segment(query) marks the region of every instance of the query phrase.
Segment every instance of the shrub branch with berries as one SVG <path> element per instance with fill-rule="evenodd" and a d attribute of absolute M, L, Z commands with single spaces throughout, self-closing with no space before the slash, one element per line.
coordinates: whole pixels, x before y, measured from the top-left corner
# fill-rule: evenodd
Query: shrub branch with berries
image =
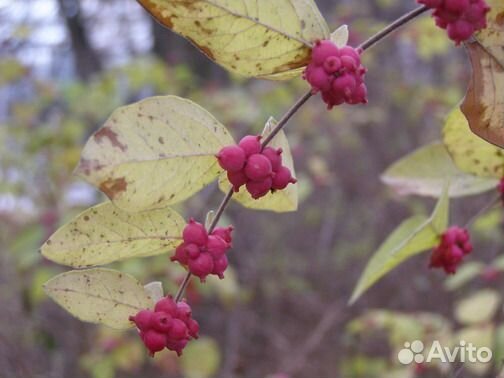
<path fill-rule="evenodd" d="M 76 173 L 106 195 L 110 201 L 85 211 L 51 235 L 41 249 L 45 257 L 58 263 L 81 269 L 63 273 L 46 282 L 45 291 L 60 305 L 83 321 L 99 323 L 120 329 L 135 327 L 151 356 L 166 348 L 180 355 L 189 341 L 198 337 L 199 326 L 187 301 L 183 300 L 184 290 L 194 275 L 204 282 L 211 275 L 224 279 L 233 237 L 241 233 L 232 226 L 219 226 L 220 217 L 232 199 L 248 208 L 284 212 L 296 210 L 298 205 L 297 185 L 290 149 L 283 129 L 294 114 L 314 95 L 319 94 L 328 109 L 341 105 L 364 105 L 369 101 L 365 80 L 365 51 L 403 25 L 431 9 L 436 22 L 457 45 L 466 42 L 475 33 L 486 54 L 482 59 L 493 59 L 502 64 L 493 34 L 498 33 L 496 14 L 484 0 L 418 0 L 422 6 L 401 17 L 355 48 L 348 45 L 348 29 L 344 25 L 332 33 L 312 0 L 290 0 L 281 2 L 277 8 L 252 16 L 242 9 L 223 1 L 206 1 L 138 0 L 161 23 L 190 40 L 210 58 L 231 72 L 261 79 L 287 80 L 302 75 L 311 89 L 295 103 L 277 123 L 269 119 L 262 135 L 246 135 L 237 144 L 226 128 L 207 111 L 191 101 L 173 96 L 154 97 L 117 109 L 85 145 Z M 433 249 L 430 265 L 452 274 L 472 248 L 467 229 L 449 226 L 449 198 L 495 190 L 498 179 L 504 177 L 504 155 L 470 132 L 482 123 L 481 116 L 464 109 L 470 124 L 458 108 L 447 118 L 442 143 L 428 146 L 395 164 L 383 176 L 384 182 L 401 193 L 438 197 L 438 202 L 430 216 L 416 215 L 404 221 L 387 239 L 370 260 L 352 296 L 352 302 L 394 267 L 417 253 Z M 149 285 L 143 286 L 133 277 L 114 270 L 95 267 L 128 258 L 153 256 L 170 252 L 171 258 L 187 272 L 175 296 L 153 294 Z M 170 206 L 185 200 L 216 179 L 226 195 L 206 226 L 191 218 L 188 223 Z M 427 160 L 436 176 L 423 180 L 416 174 Z M 481 97 L 486 106 L 498 106 L 489 93 Z M 468 149 L 480 159 L 478 165 L 467 161 Z M 474 71 L 473 80 L 483 80 L 488 71 Z M 492 0 L 492 6 L 503 12 L 504 6 Z M 229 41 L 220 36 L 233 34 L 240 37 Z M 447 185 L 450 176 L 457 177 L 457 181 Z M 229 25 L 241 25 L 230 33 Z M 278 51 L 297 52 L 278 55 Z M 198 18 L 198 24 L 186 22 Z"/>

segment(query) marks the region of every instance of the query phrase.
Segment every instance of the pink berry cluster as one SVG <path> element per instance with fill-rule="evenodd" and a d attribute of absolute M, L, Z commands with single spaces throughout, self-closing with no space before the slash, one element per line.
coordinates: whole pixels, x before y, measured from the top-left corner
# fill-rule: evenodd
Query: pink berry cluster
<path fill-rule="evenodd" d="M 456 42 L 457 45 L 471 37 L 474 32 L 486 27 L 486 15 L 490 9 L 484 0 L 418 0 L 419 3 L 434 9 L 433 17 L 434 17 L 437 25 L 442 28 L 447 30 L 449 38 Z"/>
<path fill-rule="evenodd" d="M 311 85 L 313 93 L 321 92 L 323 100 L 327 105 L 328 109 L 346 102 L 346 103 L 351 104 L 367 103 L 367 88 L 364 82 L 364 76 L 367 71 L 361 63 L 360 55 L 361 51 L 348 46 L 338 48 L 335 44 L 328 40 L 322 40 L 316 42 L 312 50 L 310 63 L 305 69 L 303 78 Z"/>
<path fill-rule="evenodd" d="M 429 268 L 443 268 L 447 274 L 455 274 L 458 265 L 462 260 L 465 255 L 471 253 L 472 247 L 467 229 L 461 228 L 456 226 L 452 226 L 445 231 L 441 236 L 441 242 L 433 251 L 431 256 Z"/>
<path fill-rule="evenodd" d="M 165 348 L 174 351 L 180 356 L 183 350 L 191 338 L 198 339 L 199 326 L 196 320 L 192 319 L 192 312 L 190 306 L 184 301 L 176 302 L 170 295 L 158 301 L 155 306 L 154 311 L 147 309 L 139 311 L 135 316 L 130 316 L 129 320 L 134 322 L 139 331 L 141 339 L 146 347 L 149 351 L 151 356 Z"/>
<path fill-rule="evenodd" d="M 218 227 L 213 230 L 210 235 L 202 224 L 191 219 L 183 231 L 183 242 L 176 248 L 175 255 L 171 257 L 171 261 L 177 261 L 184 266 L 193 274 L 198 277 L 203 282 L 209 274 L 216 274 L 220 279 L 224 278 L 223 274 L 228 265 L 228 261 L 226 253 L 231 247 L 232 239 L 231 233 L 234 227 Z"/>
<path fill-rule="evenodd" d="M 276 149 L 269 147 L 262 148 L 260 141 L 261 136 L 248 135 L 241 139 L 238 145 L 231 145 L 222 148 L 217 155 L 218 162 L 221 167 L 226 170 L 228 179 L 236 193 L 244 185 L 253 198 L 257 199 L 272 191 L 285 189 L 291 183 L 297 183 L 296 179 L 292 177 L 291 171 L 287 167 L 282 165 L 282 149 Z"/>

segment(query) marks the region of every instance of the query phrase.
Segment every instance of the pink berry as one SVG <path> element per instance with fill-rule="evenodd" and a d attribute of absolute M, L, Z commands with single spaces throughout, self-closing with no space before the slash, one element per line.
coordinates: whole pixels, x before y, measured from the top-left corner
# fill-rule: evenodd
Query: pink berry
<path fill-rule="evenodd" d="M 335 92 L 343 94 L 344 98 L 348 100 L 350 99 L 352 95 L 356 88 L 356 80 L 352 74 L 345 74 L 338 77 L 333 81 L 332 87 Z"/>
<path fill-rule="evenodd" d="M 241 147 L 234 145 L 230 146 L 227 146 L 221 149 L 217 156 L 219 164 L 223 169 L 229 172 L 237 172 L 241 170 L 245 164 L 246 159 L 245 152 Z"/>
<path fill-rule="evenodd" d="M 320 66 L 324 64 L 325 60 L 330 56 L 337 56 L 339 53 L 339 49 L 335 44 L 328 40 L 322 40 L 316 42 L 312 50 L 311 59 L 313 63 Z"/>
<path fill-rule="evenodd" d="M 466 11 L 466 10 L 469 6 L 469 0 L 444 0 L 444 6 L 447 11 L 452 12 L 458 14 L 460 14 Z"/>
<path fill-rule="evenodd" d="M 168 336 L 170 340 L 180 340 L 188 337 L 188 330 L 186 325 L 185 322 L 179 319 L 173 319 L 172 321 L 172 325 L 168 333 Z"/>
<path fill-rule="evenodd" d="M 152 317 L 154 313 L 150 310 L 141 310 L 134 316 L 130 316 L 129 319 L 130 321 L 134 322 L 137 328 L 142 331 L 146 331 L 150 329 L 152 322 Z"/>
<path fill-rule="evenodd" d="M 220 257 L 225 254 L 229 247 L 229 244 L 223 239 L 220 236 L 210 235 L 208 239 L 207 248 L 208 253 L 215 259 Z"/>
<path fill-rule="evenodd" d="M 246 157 L 248 157 L 254 154 L 258 154 L 261 150 L 261 144 L 260 142 L 261 136 L 257 136 L 249 135 L 241 139 L 239 143 L 239 147 L 241 147 L 245 153 Z"/>
<path fill-rule="evenodd" d="M 291 173 L 288 167 L 282 166 L 276 173 L 273 179 L 272 184 L 272 188 L 276 190 L 280 190 L 285 189 L 288 185 L 290 183 L 295 183 L 298 181 L 292 177 Z"/>
<path fill-rule="evenodd" d="M 185 247 L 186 255 L 187 253 L 188 258 L 192 259 L 197 258 L 200 254 L 200 248 L 198 245 L 194 244 L 187 244 Z"/>
<path fill-rule="evenodd" d="M 177 261 L 185 266 L 188 262 L 189 257 L 187 254 L 186 249 L 186 245 L 187 244 L 183 243 L 177 247 L 175 251 L 175 255 L 171 257 L 171 261 Z"/>
<path fill-rule="evenodd" d="M 190 306 L 185 301 L 181 301 L 177 303 L 177 317 L 185 322 L 189 320 L 190 319 L 192 315 L 192 311 Z"/>
<path fill-rule="evenodd" d="M 272 175 L 272 167 L 271 163 L 267 157 L 261 154 L 254 154 L 248 157 L 247 163 L 245 167 L 244 172 L 248 179 L 256 181 L 264 179 Z"/>
<path fill-rule="evenodd" d="M 305 75 L 307 79 L 311 85 L 314 92 L 322 91 L 326 91 L 330 89 L 331 82 L 330 77 L 322 67 L 310 67 L 305 70 Z"/>
<path fill-rule="evenodd" d="M 175 351 L 179 357 L 182 355 L 183 350 L 186 346 L 188 342 L 188 339 L 183 339 L 179 340 L 171 340 L 167 341 L 166 346 L 169 350 Z"/>
<path fill-rule="evenodd" d="M 433 250 L 430 261 L 430 267 L 437 268 L 443 268 L 446 273 L 451 274 L 455 273 L 458 265 L 463 259 L 465 255 L 471 253 L 472 247 L 469 241 L 469 235 L 467 230 L 456 226 L 454 226 L 447 229 L 441 236 L 440 244 Z"/>
<path fill-rule="evenodd" d="M 268 193 L 271 189 L 273 181 L 271 177 L 268 177 L 264 179 L 259 181 L 251 181 L 247 182 L 246 187 L 248 191 L 251 195 L 253 199 L 258 199 L 262 197 Z"/>
<path fill-rule="evenodd" d="M 176 315 L 177 310 L 177 306 L 175 302 L 171 296 L 170 296 L 163 298 L 156 303 L 155 308 L 155 312 L 163 312 L 172 316 L 172 317 Z"/>
<path fill-rule="evenodd" d="M 183 231 L 183 239 L 186 244 L 195 244 L 199 246 L 203 246 L 206 244 L 208 236 L 205 228 L 202 224 L 195 221 L 192 218 L 185 227 Z"/>
<path fill-rule="evenodd" d="M 468 39 L 473 34 L 474 30 L 472 24 L 467 21 L 463 20 L 459 20 L 455 22 L 450 24 L 449 24 L 447 28 L 448 36 L 458 44 L 463 41 Z"/>
<path fill-rule="evenodd" d="M 213 230 L 212 235 L 221 237 L 222 239 L 228 243 L 228 245 L 231 245 L 232 241 L 232 232 L 235 228 L 233 226 L 229 226 L 227 227 L 217 227 Z"/>
<path fill-rule="evenodd" d="M 282 163 L 282 150 L 281 148 L 274 150 L 276 149 L 269 147 L 267 147 L 263 149 L 262 154 L 268 158 L 271 164 L 273 172 L 274 171 L 276 171 L 281 167 Z"/>
<path fill-rule="evenodd" d="M 226 255 L 223 255 L 217 259 L 214 260 L 214 267 L 212 273 L 216 275 L 221 279 L 225 278 L 224 277 L 223 273 L 227 268 L 228 264 L 228 260 Z"/>
<path fill-rule="evenodd" d="M 213 268 L 213 260 L 210 254 L 206 253 L 202 253 L 199 257 L 195 259 L 191 259 L 188 264 L 189 270 L 191 273 L 200 278 L 201 281 L 204 281 L 207 276 L 212 272 Z"/>
<path fill-rule="evenodd" d="M 232 184 L 234 192 L 238 192 L 241 186 L 245 185 L 248 180 L 247 176 L 242 172 L 244 171 L 238 171 L 240 172 L 232 173 L 234 172 L 229 172 L 227 173 L 227 177 L 230 183 Z"/>
<path fill-rule="evenodd" d="M 323 66 L 326 73 L 331 74 L 332 74 L 338 71 L 342 66 L 341 60 L 338 57 L 334 56 L 329 56 L 324 62 Z"/>
<path fill-rule="evenodd" d="M 199 336 L 199 325 L 197 321 L 193 319 L 189 319 L 187 323 L 186 324 L 188 328 L 189 334 L 189 335 L 195 339 L 197 339 Z"/>
<path fill-rule="evenodd" d="M 156 353 L 164 349 L 166 342 L 166 336 L 162 333 L 152 330 L 150 330 L 143 333 L 142 338 L 146 347 L 149 351 L 152 356 Z"/>
<path fill-rule="evenodd" d="M 171 328 L 172 324 L 172 317 L 168 314 L 164 312 L 155 312 L 152 317 L 152 326 L 156 331 L 160 332 L 165 333 Z"/>

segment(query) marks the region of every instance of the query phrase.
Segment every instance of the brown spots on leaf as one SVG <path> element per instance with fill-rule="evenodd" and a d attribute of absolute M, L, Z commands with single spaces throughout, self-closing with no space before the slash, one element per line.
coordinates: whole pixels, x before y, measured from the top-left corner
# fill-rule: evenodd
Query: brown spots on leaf
<path fill-rule="evenodd" d="M 263 47 L 267 47 L 270 41 L 271 40 L 265 40 L 262 45 Z"/>
<path fill-rule="evenodd" d="M 163 137 L 160 136 L 158 139 L 158 141 L 160 144 L 164 144 L 164 140 Z"/>
<path fill-rule="evenodd" d="M 127 150 L 127 146 L 123 144 L 119 141 L 117 133 L 110 128 L 111 127 L 104 126 L 94 134 L 94 138 L 97 143 L 101 143 L 103 139 L 108 139 L 112 145 L 114 147 L 120 148 L 119 149 L 123 152 Z"/>
<path fill-rule="evenodd" d="M 206 46 L 200 45 L 191 38 L 187 36 L 186 38 L 199 49 L 210 59 L 214 61 L 215 61 L 215 57 L 211 49 Z"/>
<path fill-rule="evenodd" d="M 496 24 L 500 26 L 504 26 L 504 11 L 497 14 L 495 20 Z"/>
<path fill-rule="evenodd" d="M 123 192 L 127 190 L 128 185 L 124 177 L 119 178 L 110 178 L 100 184 L 99 189 L 105 194 L 112 200 L 118 195 Z"/>
<path fill-rule="evenodd" d="M 89 216 L 86 215 L 83 217 L 84 221 L 89 221 L 90 217 L 89 219 Z"/>
<path fill-rule="evenodd" d="M 99 161 L 95 159 L 91 160 L 83 158 L 80 161 L 78 168 L 78 171 L 82 172 L 86 175 L 88 176 L 90 175 L 92 171 L 98 171 L 100 170 L 105 166 L 99 162 Z"/>

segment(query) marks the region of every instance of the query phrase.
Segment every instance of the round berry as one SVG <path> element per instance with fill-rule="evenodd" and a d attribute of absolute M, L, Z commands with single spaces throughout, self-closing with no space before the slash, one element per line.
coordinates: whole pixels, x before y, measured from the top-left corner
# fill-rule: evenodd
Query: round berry
<path fill-rule="evenodd" d="M 338 48 L 332 41 L 326 40 L 321 40 L 316 42 L 312 50 L 311 57 L 311 61 L 315 64 L 320 66 L 324 64 L 325 60 L 330 56 L 338 56 L 339 52 Z"/>
<path fill-rule="evenodd" d="M 200 278 L 201 281 L 204 281 L 207 275 L 211 273 L 213 269 L 213 260 L 210 254 L 206 253 L 201 253 L 198 258 L 190 260 L 188 264 L 189 270 L 191 273 Z"/>
<path fill-rule="evenodd" d="M 171 296 L 170 296 L 163 298 L 156 303 L 155 308 L 155 312 L 163 312 L 172 316 L 172 317 L 176 315 L 177 310 L 177 306 L 175 302 Z"/>
<path fill-rule="evenodd" d="M 221 237 L 223 240 L 227 242 L 229 246 L 231 245 L 232 241 L 232 231 L 235 229 L 231 225 L 227 227 L 217 227 L 213 230 L 212 235 Z"/>
<path fill-rule="evenodd" d="M 228 265 L 228 260 L 226 255 L 221 255 L 218 259 L 214 260 L 214 267 L 212 273 L 216 275 L 221 279 L 225 278 L 223 272 L 227 269 Z"/>
<path fill-rule="evenodd" d="M 130 316 L 129 319 L 130 321 L 134 322 L 137 328 L 142 331 L 146 331 L 150 329 L 152 320 L 152 317 L 154 313 L 150 310 L 141 310 L 134 316 Z"/>
<path fill-rule="evenodd" d="M 272 175 L 272 166 L 270 160 L 265 156 L 261 154 L 253 154 L 248 158 L 247 163 L 245 167 L 244 172 L 248 179 L 256 181 L 264 179 Z"/>
<path fill-rule="evenodd" d="M 185 247 L 186 254 L 188 257 L 189 258 L 193 259 L 198 257 L 200 254 L 200 248 L 198 245 L 194 244 L 187 244 Z"/>
<path fill-rule="evenodd" d="M 150 330 L 143 333 L 142 338 L 146 347 L 149 351 L 152 356 L 157 352 L 158 352 L 164 349 L 166 342 L 166 336 L 163 334 L 153 330 Z"/>
<path fill-rule="evenodd" d="M 326 91 L 330 89 L 331 82 L 331 78 L 322 67 L 311 66 L 306 68 L 305 75 L 307 79 L 311 86 L 314 92 L 322 91 Z"/>
<path fill-rule="evenodd" d="M 241 147 L 245 153 L 246 157 L 248 157 L 254 154 L 258 154 L 261 150 L 261 144 L 260 142 L 261 136 L 257 136 L 249 135 L 241 139 L 239 143 L 239 147 Z"/>
<path fill-rule="evenodd" d="M 251 195 L 253 199 L 258 199 L 262 197 L 268 193 L 271 189 L 272 185 L 272 181 L 273 182 L 271 177 L 268 177 L 264 179 L 259 181 L 251 181 L 247 182 L 246 187 L 248 191 Z"/>
<path fill-rule="evenodd" d="M 295 183 L 298 181 L 292 177 L 291 173 L 288 167 L 282 166 L 276 173 L 273 179 L 272 184 L 272 188 L 276 190 L 280 190 L 285 189 L 288 185 L 290 183 Z"/>
<path fill-rule="evenodd" d="M 165 333 L 171 328 L 172 324 L 172 318 L 169 314 L 159 311 L 161 312 L 155 312 L 152 316 L 152 326 L 156 331 L 160 332 Z"/>
<path fill-rule="evenodd" d="M 185 322 L 189 320 L 190 319 L 192 315 L 192 311 L 190 306 L 185 301 L 181 301 L 177 303 L 177 317 Z"/>
<path fill-rule="evenodd" d="M 241 171 L 237 172 L 229 172 L 227 173 L 227 177 L 230 183 L 232 184 L 234 192 L 238 192 L 241 186 L 245 185 L 248 180 L 247 176 L 242 172 L 244 171 Z"/>
<path fill-rule="evenodd" d="M 188 337 L 188 330 L 186 325 L 185 322 L 179 319 L 173 319 L 172 321 L 172 325 L 168 333 L 168 336 L 170 340 L 180 340 Z"/>
<path fill-rule="evenodd" d="M 199 325 L 197 321 L 193 319 L 189 319 L 186 324 L 188 328 L 189 334 L 192 337 L 196 339 L 199 337 Z"/>
<path fill-rule="evenodd" d="M 208 253 L 215 259 L 225 254 L 229 247 L 229 244 L 223 239 L 219 236 L 214 235 L 210 235 L 208 239 L 207 248 Z"/>
<path fill-rule="evenodd" d="M 328 74 L 332 74 L 338 71 L 342 66 L 341 60 L 338 57 L 334 56 L 329 56 L 324 62 L 324 66 L 323 64 L 324 69 Z"/>
<path fill-rule="evenodd" d="M 276 149 L 269 147 L 267 147 L 263 149 L 262 154 L 268 158 L 271 164 L 272 168 L 274 172 L 278 170 L 281 167 L 282 163 L 282 150 L 281 148 L 274 150 Z"/>
<path fill-rule="evenodd" d="M 195 221 L 192 218 L 185 227 L 183 231 L 183 239 L 186 244 L 195 244 L 199 246 L 203 246 L 206 244 L 208 236 L 205 228 L 202 224 Z"/>
<path fill-rule="evenodd" d="M 175 255 L 171 257 L 171 261 L 177 261 L 182 264 L 185 265 L 187 264 L 189 258 L 186 251 L 186 245 L 187 244 L 183 243 L 177 247 L 175 251 Z"/>
<path fill-rule="evenodd" d="M 221 149 L 217 156 L 219 164 L 223 169 L 229 172 L 237 172 L 241 170 L 245 164 L 246 158 L 245 151 L 241 147 L 234 145 L 230 146 L 227 146 Z"/>

